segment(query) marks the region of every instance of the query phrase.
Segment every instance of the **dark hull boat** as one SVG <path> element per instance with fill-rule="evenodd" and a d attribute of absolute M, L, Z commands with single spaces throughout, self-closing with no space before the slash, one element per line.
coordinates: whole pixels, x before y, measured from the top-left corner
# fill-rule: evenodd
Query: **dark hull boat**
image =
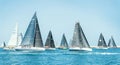
<path fill-rule="evenodd" d="M 52 33 L 50 30 L 49 33 L 45 43 L 45 49 L 48 50 L 55 50 L 55 46 L 53 38 Z"/>
<path fill-rule="evenodd" d="M 81 27 L 79 23 L 76 23 L 75 26 L 73 37 L 70 48 L 68 49 L 70 50 L 75 51 L 79 50 L 77 51 L 92 51 L 92 49 L 91 49 L 89 44 L 87 40 Z"/>
<path fill-rule="evenodd" d="M 68 49 L 69 48 L 68 45 L 65 35 L 66 34 L 63 34 L 61 42 L 59 49 Z"/>
<path fill-rule="evenodd" d="M 107 45 L 105 41 L 104 37 L 101 32 L 98 42 L 98 46 L 97 49 L 107 49 Z"/>
<path fill-rule="evenodd" d="M 108 44 L 108 48 L 117 48 L 117 46 L 112 36 L 111 39 L 110 39 Z"/>
<path fill-rule="evenodd" d="M 44 51 L 45 50 L 43 46 L 43 43 L 40 30 L 39 25 L 36 14 L 35 12 L 34 16 L 33 16 L 31 21 L 27 29 L 23 39 L 21 43 L 21 46 L 15 48 L 15 50 L 20 51 Z"/>

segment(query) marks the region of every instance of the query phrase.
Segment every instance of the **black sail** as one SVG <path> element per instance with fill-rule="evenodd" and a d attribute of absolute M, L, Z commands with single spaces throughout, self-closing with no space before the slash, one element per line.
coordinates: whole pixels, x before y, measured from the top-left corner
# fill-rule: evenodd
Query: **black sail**
<path fill-rule="evenodd" d="M 43 43 L 40 30 L 39 25 L 37 18 L 36 16 L 35 19 L 36 17 L 35 21 L 36 19 L 36 23 L 35 34 L 34 43 L 34 47 L 43 47 Z"/>
<path fill-rule="evenodd" d="M 112 36 L 110 40 L 109 39 L 108 47 L 114 48 L 118 47 L 117 46 Z"/>
<path fill-rule="evenodd" d="M 3 46 L 4 47 L 6 47 L 6 43 L 4 41 Z"/>
<path fill-rule="evenodd" d="M 21 43 L 21 46 L 25 46 L 36 47 L 43 47 L 43 44 L 41 35 L 38 22 L 37 18 L 36 13 L 35 13 L 31 20 L 29 25 L 27 29 L 23 39 Z"/>
<path fill-rule="evenodd" d="M 81 37 L 80 34 L 81 36 L 80 32 L 80 28 L 79 23 L 76 23 L 75 25 L 74 34 L 73 32 L 73 37 L 71 45 L 71 47 L 82 47 L 82 44 L 80 44 L 82 40 L 81 41 Z"/>
<path fill-rule="evenodd" d="M 71 46 L 71 47 L 75 47 L 86 48 L 90 48 L 90 46 L 87 40 L 81 27 L 78 21 L 75 25 L 75 27 L 72 41 Z"/>
<path fill-rule="evenodd" d="M 45 43 L 45 47 L 50 48 L 55 48 L 54 40 L 53 39 L 52 32 L 50 30 L 49 33 Z"/>
<path fill-rule="evenodd" d="M 84 33 L 81 26 L 80 25 L 81 30 L 81 34 L 83 46 L 83 48 L 90 48 L 90 46 Z"/>
<path fill-rule="evenodd" d="M 64 48 L 68 48 L 68 44 L 66 39 L 65 34 L 63 34 L 61 42 L 60 47 Z"/>
<path fill-rule="evenodd" d="M 107 47 L 104 37 L 101 32 L 98 42 L 98 47 Z"/>

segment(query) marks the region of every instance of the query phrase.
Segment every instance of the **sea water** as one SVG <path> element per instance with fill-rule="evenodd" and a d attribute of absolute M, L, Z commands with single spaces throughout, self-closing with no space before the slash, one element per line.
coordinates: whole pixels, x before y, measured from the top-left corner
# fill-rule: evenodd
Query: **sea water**
<path fill-rule="evenodd" d="M 94 50 L 89 52 L 83 51 L 76 51 L 62 50 L 56 49 L 58 50 L 49 51 L 35 52 L 31 52 L 23 51 L 25 52 L 17 51 L 9 51 L 1 49 L 0 50 L 0 65 L 120 65 L 120 50 L 119 48 L 116 48 L 112 49 L 92 49 Z"/>

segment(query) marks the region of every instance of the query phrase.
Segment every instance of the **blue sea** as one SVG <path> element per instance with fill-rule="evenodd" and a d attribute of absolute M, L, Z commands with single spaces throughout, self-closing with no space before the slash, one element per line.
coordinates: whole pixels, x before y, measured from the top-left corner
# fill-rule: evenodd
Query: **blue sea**
<path fill-rule="evenodd" d="M 76 51 L 62 50 L 56 49 L 58 50 L 50 51 L 34 52 L 27 52 L 13 51 L 9 51 L 1 49 L 0 50 L 0 65 L 120 65 L 120 48 L 116 48 L 112 49 L 103 49 L 105 50 L 101 49 L 102 50 L 98 49 L 92 49 L 94 50 L 90 52 L 80 51 Z"/>

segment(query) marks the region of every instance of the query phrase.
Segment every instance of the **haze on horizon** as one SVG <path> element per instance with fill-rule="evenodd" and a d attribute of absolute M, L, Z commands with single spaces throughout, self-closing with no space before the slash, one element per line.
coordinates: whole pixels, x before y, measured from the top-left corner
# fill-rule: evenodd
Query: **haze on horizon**
<path fill-rule="evenodd" d="M 41 33 L 42 34 L 43 42 L 45 43 L 49 30 L 51 30 L 53 34 L 53 37 L 57 46 L 60 45 L 62 34 L 65 33 L 68 43 L 72 38 L 75 25 L 75 23 L 79 20 L 80 23 L 89 43 L 91 46 L 95 46 L 98 44 L 98 40 L 100 33 L 104 33 L 103 34 L 105 38 L 107 44 L 108 43 L 108 39 L 112 36 L 113 36 L 115 41 L 117 45 L 120 45 L 120 29 L 120 0 L 0 0 L 0 24 L 0 31 L 1 29 L 0 36 L 0 43 L 2 44 L 4 40 L 6 43 L 8 42 L 16 24 L 17 21 L 19 25 L 19 32 L 25 33 L 31 19 L 35 11 L 36 13 L 37 11 L 37 15 Z"/>

